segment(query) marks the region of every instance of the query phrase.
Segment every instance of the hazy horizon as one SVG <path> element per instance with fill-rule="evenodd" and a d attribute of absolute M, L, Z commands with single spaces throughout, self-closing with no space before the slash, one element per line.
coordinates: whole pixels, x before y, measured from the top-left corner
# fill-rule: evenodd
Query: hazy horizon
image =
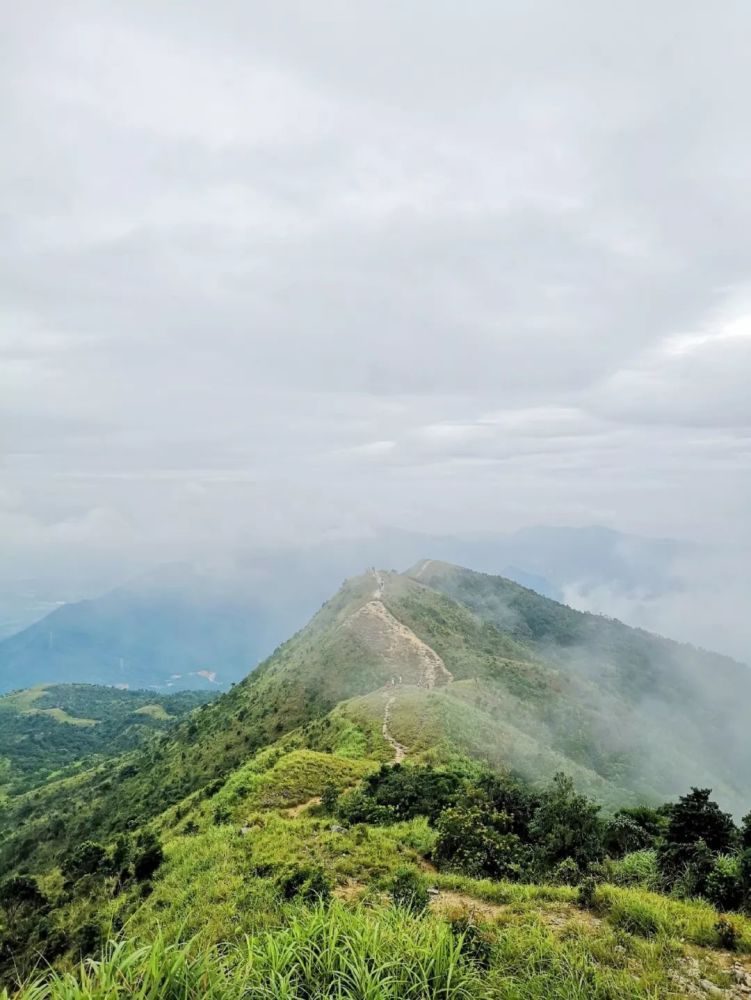
<path fill-rule="evenodd" d="M 751 488 L 751 249 L 748 242 L 750 126 L 745 106 L 751 75 L 746 49 L 751 10 L 733 2 L 717 11 L 695 2 L 606 8 L 593 2 L 519 4 L 305 4 L 73 2 L 63 7 L 35 1 L 9 11 L 0 45 L 0 96 L 5 142 L 0 191 L 2 274 L 0 345 L 2 589 L 59 594 L 58 580 L 123 580 L 144 566 L 268 547 L 284 552 L 316 544 L 371 538 L 391 529 L 441 536 L 500 535 L 531 525 L 607 526 L 624 534 L 686 541 L 712 556 L 680 569 L 670 608 L 637 609 L 615 584 L 585 593 L 570 579 L 568 597 L 602 612 L 645 617 L 662 630 L 732 633 L 744 630 Z"/>

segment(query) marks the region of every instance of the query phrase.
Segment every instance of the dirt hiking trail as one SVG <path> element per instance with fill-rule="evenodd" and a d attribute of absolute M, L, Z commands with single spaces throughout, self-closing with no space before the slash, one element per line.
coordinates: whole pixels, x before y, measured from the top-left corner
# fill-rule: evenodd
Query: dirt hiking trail
<path fill-rule="evenodd" d="M 390 718 L 391 708 L 395 700 L 395 695 L 390 695 L 385 702 L 382 729 L 383 737 L 392 748 L 394 752 L 394 763 L 401 763 L 405 758 L 407 754 L 407 748 L 397 741 L 390 732 Z"/>

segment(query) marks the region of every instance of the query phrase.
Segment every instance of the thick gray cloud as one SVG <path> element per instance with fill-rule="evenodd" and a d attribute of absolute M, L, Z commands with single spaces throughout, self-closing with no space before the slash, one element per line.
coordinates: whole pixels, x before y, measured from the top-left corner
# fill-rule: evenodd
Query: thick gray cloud
<path fill-rule="evenodd" d="M 500 531 L 531 523 L 605 523 L 629 531 L 748 543 L 751 490 L 751 240 L 749 8 L 747 4 L 546 2 L 276 3 L 234 2 L 30 2 L 9 9 L 0 48 L 4 156 L 0 162 L 0 382 L 2 470 L 0 541 L 10 576 L 91 560 L 123 566 L 218 549 L 363 534 L 385 524 L 437 532 Z"/>

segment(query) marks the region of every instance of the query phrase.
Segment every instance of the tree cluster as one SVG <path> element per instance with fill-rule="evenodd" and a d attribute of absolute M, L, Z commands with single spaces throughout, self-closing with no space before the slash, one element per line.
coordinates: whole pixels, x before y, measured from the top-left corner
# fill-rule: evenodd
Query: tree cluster
<path fill-rule="evenodd" d="M 576 791 L 572 780 L 560 773 L 540 792 L 521 781 L 492 773 L 468 774 L 464 771 L 423 766 L 385 765 L 355 788 L 340 795 L 334 787 L 325 790 L 321 806 L 344 823 L 383 824 L 425 815 L 437 832 L 432 859 L 438 866 L 476 877 L 515 879 L 549 879 L 577 885 L 587 876 L 603 877 L 602 862 L 650 851 L 663 889 L 685 897 L 702 896 L 722 910 L 751 909 L 751 813 L 738 829 L 732 818 L 711 799 L 711 790 L 695 788 L 676 802 L 657 807 L 641 806 L 621 809 L 612 817 L 604 818 L 599 805 Z"/>

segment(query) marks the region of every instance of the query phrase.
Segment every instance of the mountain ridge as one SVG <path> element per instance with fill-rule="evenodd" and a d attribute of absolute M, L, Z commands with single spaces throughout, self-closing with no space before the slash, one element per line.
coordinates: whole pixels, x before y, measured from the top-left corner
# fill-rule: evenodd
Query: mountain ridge
<path fill-rule="evenodd" d="M 331 751 L 344 736 L 367 741 L 389 757 L 396 742 L 408 758 L 441 761 L 457 751 L 533 781 L 544 781 L 560 770 L 573 774 L 582 789 L 614 807 L 639 800 L 660 802 L 682 791 L 691 779 L 716 788 L 719 799 L 738 810 L 745 805 L 743 746 L 730 764 L 718 746 L 711 720 L 726 704 L 696 707 L 686 694 L 674 720 L 657 696 L 674 681 L 676 662 L 659 658 L 663 641 L 616 623 L 620 646 L 600 648 L 601 659 L 578 668 L 571 620 L 609 631 L 614 623 L 569 609 L 503 578 L 484 575 L 447 564 L 423 563 L 419 579 L 393 571 L 370 570 L 345 582 L 308 623 L 239 684 L 138 751 L 124 755 L 113 774 L 96 768 L 78 777 L 75 784 L 48 785 L 33 794 L 29 820 L 14 830 L 14 817 L 24 802 L 11 802 L 0 857 L 7 866 L 21 845 L 33 838 L 40 861 L 52 857 L 60 842 L 50 830 L 49 815 L 70 835 L 92 829 L 107 838 L 136 818 L 149 818 L 209 783 L 222 782 L 253 755 L 294 731 L 309 749 Z M 570 642 L 552 655 L 550 641 L 554 633 Z M 657 675 L 662 686 L 639 690 Z M 700 666 L 703 654 L 687 650 Z M 657 661 L 644 667 L 651 650 Z"/>

